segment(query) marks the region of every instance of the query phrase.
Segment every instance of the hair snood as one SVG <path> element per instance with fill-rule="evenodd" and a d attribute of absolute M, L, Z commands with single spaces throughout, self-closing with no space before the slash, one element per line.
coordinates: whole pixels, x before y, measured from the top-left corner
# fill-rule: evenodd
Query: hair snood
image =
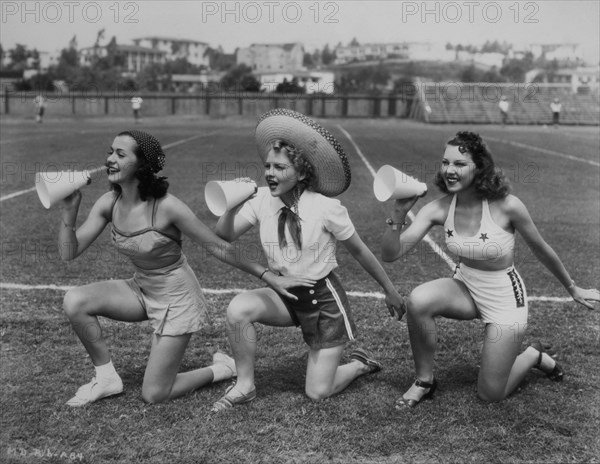
<path fill-rule="evenodd" d="M 141 153 L 148 163 L 152 172 L 157 173 L 163 169 L 165 162 L 165 155 L 161 146 L 157 139 L 148 133 L 136 130 L 130 130 L 121 134 L 128 135 L 135 140 Z"/>
<path fill-rule="evenodd" d="M 165 160 L 165 154 L 158 140 L 150 134 L 136 130 L 130 130 L 119 133 L 118 136 L 129 136 L 135 141 L 137 146 L 134 151 L 140 163 L 136 176 L 139 181 L 138 189 L 141 199 L 145 201 L 148 197 L 161 198 L 166 195 L 169 185 L 165 177 L 157 177 L 156 174 L 164 168 Z M 119 193 L 121 189 L 118 184 L 113 184 L 111 188 Z"/>

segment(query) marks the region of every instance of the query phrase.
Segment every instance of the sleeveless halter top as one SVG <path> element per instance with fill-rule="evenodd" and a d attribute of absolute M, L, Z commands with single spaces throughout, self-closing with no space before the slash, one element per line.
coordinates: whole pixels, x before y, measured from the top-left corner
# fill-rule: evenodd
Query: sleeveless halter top
<path fill-rule="evenodd" d="M 150 226 L 138 231 L 132 232 L 124 232 L 119 230 L 112 221 L 116 204 L 121 195 L 119 195 L 114 200 L 111 211 L 111 218 L 112 228 L 111 232 L 112 240 L 116 247 L 118 252 L 129 258 L 136 267 L 146 270 L 150 270 L 162 268 L 170 265 L 178 261 L 182 257 L 181 239 L 154 227 L 157 203 L 155 198 L 150 222 Z"/>
<path fill-rule="evenodd" d="M 445 240 L 449 251 L 457 256 L 474 260 L 493 260 L 509 254 L 513 251 L 515 243 L 515 237 L 514 233 L 507 232 L 495 223 L 491 216 L 487 199 L 482 199 L 482 214 L 480 226 L 478 231 L 475 235 L 470 237 L 460 236 L 455 229 L 454 219 L 457 196 L 454 194 L 444 226 L 445 232 Z"/>

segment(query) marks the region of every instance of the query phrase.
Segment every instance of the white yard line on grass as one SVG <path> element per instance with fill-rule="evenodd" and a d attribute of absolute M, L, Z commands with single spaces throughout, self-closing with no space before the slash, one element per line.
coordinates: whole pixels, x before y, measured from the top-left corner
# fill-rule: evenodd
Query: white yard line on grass
<path fill-rule="evenodd" d="M 456 267 L 456 263 L 449 257 L 432 238 L 428 234 L 424 237 L 424 241 L 432 248 L 434 252 L 444 260 L 452 271 Z M 374 179 L 376 172 L 370 163 L 360 149 L 351 136 L 340 124 L 336 126 L 341 130 L 351 143 L 359 156 L 370 172 Z M 409 211 L 408 216 L 412 222 L 415 217 L 414 213 L 410 212 Z"/>
<path fill-rule="evenodd" d="M 15 192 L 12 193 L 5 196 L 0 197 L 0 202 L 3 201 L 25 194 L 36 190 L 35 186 L 33 187 L 28 189 Z"/>
<path fill-rule="evenodd" d="M 485 139 L 490 141 L 504 143 L 517 147 L 542 153 L 584 163 L 589 164 L 593 166 L 600 167 L 600 163 L 592 160 L 589 160 L 567 154 L 563 153 L 518 142 L 493 137 L 489 136 L 485 136 Z"/>
<path fill-rule="evenodd" d="M 218 133 L 218 131 L 214 131 L 205 134 L 201 134 L 184 139 L 165 145 L 163 148 L 165 150 L 169 149 L 188 142 L 196 139 L 202 137 L 206 137 Z M 24 190 L 19 191 L 0 197 L 0 202 L 14 198 L 27 193 L 32 192 L 36 190 L 35 185 L 34 187 Z"/>
<path fill-rule="evenodd" d="M 74 287 L 75 286 L 53 285 L 32 285 L 8 283 L 0 283 L 0 290 L 7 290 L 41 291 L 45 290 L 66 291 Z M 203 288 L 203 292 L 210 295 L 215 295 L 238 294 L 251 289 L 234 288 L 222 289 L 211 289 Z M 384 299 L 385 295 L 379 292 L 371 292 L 349 291 L 346 293 L 351 297 L 363 298 Z M 529 296 L 528 301 L 555 302 L 566 302 L 573 301 L 572 298 L 535 296 Z"/>

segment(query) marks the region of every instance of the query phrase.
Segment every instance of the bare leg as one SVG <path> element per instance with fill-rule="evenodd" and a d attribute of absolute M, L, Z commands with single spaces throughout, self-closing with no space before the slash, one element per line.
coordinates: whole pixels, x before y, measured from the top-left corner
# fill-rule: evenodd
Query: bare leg
<path fill-rule="evenodd" d="M 323 349 L 310 349 L 309 354 L 307 369 L 305 390 L 308 397 L 316 401 L 324 399 L 343 391 L 348 385 L 358 377 L 369 372 L 370 368 L 366 365 L 356 360 L 341 366 L 339 364 L 344 349 L 344 345 L 339 346 Z"/>
<path fill-rule="evenodd" d="M 65 296 L 63 305 L 65 313 L 71 322 L 72 326 L 85 348 L 95 366 L 107 364 L 110 360 L 109 349 L 103 337 L 101 328 L 97 316 L 103 316 L 114 320 L 130 322 L 146 321 L 147 317 L 136 296 L 124 281 L 117 280 L 96 283 L 69 290 Z"/>
<path fill-rule="evenodd" d="M 254 371 L 257 337 L 256 329 L 253 324 L 257 322 L 272 326 L 292 326 L 293 322 L 286 307 L 277 293 L 269 288 L 248 291 L 235 297 L 231 302 L 228 308 L 227 315 L 228 337 L 236 363 L 237 375 L 236 390 L 244 395 L 255 389 Z"/>
<path fill-rule="evenodd" d="M 477 317 L 476 306 L 463 283 L 454 279 L 446 278 L 428 282 L 419 286 L 412 291 L 409 298 L 407 319 L 417 378 L 426 382 L 432 381 L 434 377 L 434 361 L 437 339 L 437 330 L 435 317 L 440 316 L 461 320 L 469 320 Z"/>
<path fill-rule="evenodd" d="M 485 337 L 481 360 L 481 366 L 478 381 L 478 396 L 485 401 L 496 402 L 504 399 L 517 388 L 531 368 L 536 364 L 539 353 L 535 350 L 526 350 L 518 356 L 526 330 L 526 325 L 516 325 L 512 326 L 493 324 L 487 324 L 485 330 Z"/>
<path fill-rule="evenodd" d="M 154 334 L 151 351 L 142 386 L 142 398 L 149 403 L 159 403 L 182 396 L 212 382 L 213 378 L 213 373 L 210 368 L 206 367 L 178 374 L 179 367 L 192 334 L 187 334 L 176 336 L 162 336 Z"/>

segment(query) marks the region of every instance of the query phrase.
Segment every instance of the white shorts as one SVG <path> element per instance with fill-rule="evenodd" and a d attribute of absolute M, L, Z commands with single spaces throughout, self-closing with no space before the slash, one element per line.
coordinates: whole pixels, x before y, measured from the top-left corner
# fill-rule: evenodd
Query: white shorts
<path fill-rule="evenodd" d="M 495 323 L 505 325 L 526 324 L 528 317 L 528 303 L 526 289 L 520 276 L 514 267 L 498 271 L 484 271 L 471 268 L 461 263 L 456 267 L 453 278 L 463 282 L 467 288 L 475 303 L 481 319 L 484 323 Z"/>

